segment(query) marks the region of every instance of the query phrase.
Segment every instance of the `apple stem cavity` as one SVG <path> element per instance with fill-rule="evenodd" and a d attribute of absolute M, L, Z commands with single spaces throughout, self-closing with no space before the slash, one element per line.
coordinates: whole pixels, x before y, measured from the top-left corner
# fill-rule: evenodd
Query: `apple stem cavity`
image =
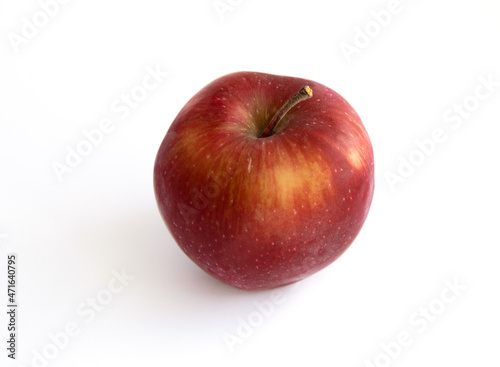
<path fill-rule="evenodd" d="M 262 132 L 259 137 L 262 138 L 268 137 L 274 135 L 278 126 L 288 111 L 298 103 L 313 96 L 312 90 L 309 86 L 305 86 L 298 92 L 287 101 L 278 111 L 273 117 L 270 122 L 267 126 Z"/>

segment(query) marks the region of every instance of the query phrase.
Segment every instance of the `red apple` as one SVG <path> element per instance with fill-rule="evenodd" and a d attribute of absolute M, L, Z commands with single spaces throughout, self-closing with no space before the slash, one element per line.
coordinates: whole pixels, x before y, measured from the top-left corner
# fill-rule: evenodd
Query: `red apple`
<path fill-rule="evenodd" d="M 275 288 L 301 280 L 332 263 L 349 247 L 359 232 L 369 211 L 374 189 L 374 167 L 372 146 L 361 120 L 353 108 L 338 94 L 322 84 L 304 79 L 251 72 L 238 72 L 218 78 L 198 92 L 183 108 L 172 123 L 159 149 L 154 168 L 154 187 L 159 210 L 171 234 L 180 247 L 200 268 L 228 285 L 247 290 Z"/>

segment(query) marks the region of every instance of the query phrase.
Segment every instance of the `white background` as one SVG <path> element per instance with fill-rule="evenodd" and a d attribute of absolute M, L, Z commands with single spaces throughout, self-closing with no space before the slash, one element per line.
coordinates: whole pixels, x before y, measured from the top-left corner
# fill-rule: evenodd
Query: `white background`
<path fill-rule="evenodd" d="M 24 19 L 44 22 L 40 1 L 4 0 L 0 2 L 0 236 L 0 358 L 2 366 L 192 366 L 196 365 L 243 366 L 442 366 L 499 365 L 499 211 L 498 141 L 500 132 L 500 2 L 496 0 L 402 0 L 384 26 L 374 24 L 375 15 L 392 8 L 389 1 L 232 1 L 231 9 L 219 16 L 211 0 L 181 1 L 72 0 L 63 5 L 16 50 L 13 33 L 23 38 Z M 202 272 L 178 249 L 159 216 L 152 188 L 152 171 L 156 152 L 172 120 L 189 98 L 207 83 L 228 72 L 248 70 L 303 77 L 323 83 L 343 95 L 359 113 L 372 140 L 376 162 L 376 189 L 372 207 L 364 228 L 350 249 L 330 267 L 299 283 L 276 291 L 246 292 L 227 287 Z M 18 253 L 18 359 L 14 363 L 7 358 L 6 256 L 12 252 Z M 51 165 L 65 162 L 68 147 L 74 148 L 85 139 L 82 131 L 96 129 L 103 118 L 112 119 L 114 128 L 60 183 Z M 126 118 L 112 109 L 113 102 L 142 83 L 147 67 L 169 73 Z M 135 277 L 109 300 L 104 297 L 114 270 Z M 387 175 L 399 175 L 400 160 L 411 158 L 420 164 L 391 190 Z M 414 141 L 430 139 L 437 128 L 447 137 L 424 156 Z M 69 323 L 80 331 L 55 350 L 49 335 L 61 333 Z M 467 101 L 468 117 L 449 122 L 451 110 Z M 109 302 L 90 320 L 91 299 L 99 296 Z M 347 43 L 355 47 L 355 35 L 360 51 L 347 58 L 342 49 Z M 402 347 L 393 345 L 402 331 L 412 340 Z M 494 81 L 491 94 L 479 84 L 481 79 Z M 446 290 L 449 283 L 461 284 L 456 295 Z M 371 34 L 364 45 L 358 30 L 366 30 Z M 230 334 L 239 340 L 232 348 L 226 341 Z M 35 359 L 36 353 L 45 354 L 47 361 Z M 264 314 L 255 302 L 268 306 Z M 269 306 L 278 295 L 281 302 Z M 252 321 L 251 330 L 241 324 Z"/>

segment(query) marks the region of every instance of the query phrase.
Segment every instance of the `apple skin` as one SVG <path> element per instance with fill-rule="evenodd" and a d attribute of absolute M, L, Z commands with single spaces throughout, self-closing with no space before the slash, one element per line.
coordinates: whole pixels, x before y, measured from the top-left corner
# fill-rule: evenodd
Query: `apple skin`
<path fill-rule="evenodd" d="M 371 142 L 357 113 L 340 95 L 322 84 L 305 79 L 252 72 L 236 72 L 215 80 L 198 92 L 181 110 L 171 125 L 159 149 L 154 166 L 154 189 L 159 210 L 173 238 L 189 258 L 210 275 L 231 286 L 246 290 L 271 289 L 299 281 L 331 264 L 352 244 L 367 216 L 374 192 L 374 160 Z M 263 138 L 258 137 L 274 115 L 288 99 L 307 84 L 313 91 L 313 97 L 298 103 L 285 116 L 273 135 Z"/>

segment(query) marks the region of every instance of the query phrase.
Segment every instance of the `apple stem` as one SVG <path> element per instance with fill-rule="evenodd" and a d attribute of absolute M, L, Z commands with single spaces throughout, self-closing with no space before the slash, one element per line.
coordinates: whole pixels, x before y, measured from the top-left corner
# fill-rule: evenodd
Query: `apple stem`
<path fill-rule="evenodd" d="M 308 86 L 305 86 L 298 92 L 287 101 L 278 111 L 273 117 L 267 127 L 263 131 L 260 135 L 260 138 L 268 137 L 274 134 L 277 127 L 282 119 L 291 108 L 301 101 L 312 97 L 313 95 L 312 89 Z"/>

